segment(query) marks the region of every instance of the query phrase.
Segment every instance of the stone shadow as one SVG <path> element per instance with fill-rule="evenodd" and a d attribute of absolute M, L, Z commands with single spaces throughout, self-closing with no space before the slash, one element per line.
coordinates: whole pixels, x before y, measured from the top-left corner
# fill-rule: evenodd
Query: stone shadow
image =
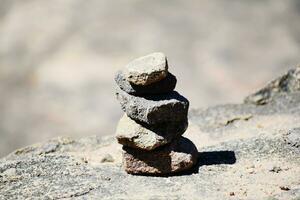
<path fill-rule="evenodd" d="M 198 167 L 205 165 L 212 165 L 229 164 L 235 164 L 236 162 L 236 157 L 234 151 L 213 151 L 211 152 L 199 152 L 198 157 Z"/>
<path fill-rule="evenodd" d="M 185 175 L 198 174 L 200 169 L 202 166 L 217 165 L 232 165 L 236 163 L 236 159 L 235 152 L 233 151 L 211 151 L 209 152 L 198 152 L 198 161 L 196 165 L 190 170 L 182 173 L 175 174 L 172 176 L 181 176 Z"/>
<path fill-rule="evenodd" d="M 219 165 L 232 165 L 236 163 L 236 159 L 235 152 L 233 151 L 213 151 L 209 152 L 198 152 L 198 161 L 196 165 L 190 170 L 184 172 L 180 172 L 172 174 L 156 175 L 146 175 L 138 174 L 135 176 L 141 176 L 160 177 L 164 177 L 179 176 L 183 176 L 195 174 L 198 174 L 202 166 Z"/>

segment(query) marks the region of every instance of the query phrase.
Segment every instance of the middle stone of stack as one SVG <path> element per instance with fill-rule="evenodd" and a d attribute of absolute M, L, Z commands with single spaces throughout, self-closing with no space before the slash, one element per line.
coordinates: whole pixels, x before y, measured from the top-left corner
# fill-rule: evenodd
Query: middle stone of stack
<path fill-rule="evenodd" d="M 117 73 L 115 80 L 118 86 L 116 94 L 122 108 L 125 113 L 118 125 L 116 133 L 116 137 L 119 143 L 123 145 L 123 162 L 126 172 L 134 174 L 164 174 L 182 171 L 191 167 L 195 162 L 197 150 L 186 138 L 181 137 L 188 127 L 188 121 L 187 117 L 189 105 L 189 101 L 174 90 L 177 81 L 175 76 L 168 72 L 168 65 L 166 57 L 163 53 L 154 53 L 135 60 L 128 64 L 123 71 Z"/>

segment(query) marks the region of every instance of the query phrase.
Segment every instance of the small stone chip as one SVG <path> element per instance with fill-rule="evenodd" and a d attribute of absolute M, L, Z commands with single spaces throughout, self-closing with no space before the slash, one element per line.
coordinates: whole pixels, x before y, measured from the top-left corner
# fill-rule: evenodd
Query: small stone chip
<path fill-rule="evenodd" d="M 163 79 L 167 76 L 168 72 L 168 66 L 166 57 L 163 53 L 159 52 L 155 52 L 155 53 L 150 54 L 136 59 L 126 65 L 124 72 L 126 79 L 131 83 L 137 85 L 148 85 L 159 81 Z"/>
<path fill-rule="evenodd" d="M 289 187 L 285 186 L 280 186 L 279 188 L 284 191 L 289 191 L 291 189 Z"/>

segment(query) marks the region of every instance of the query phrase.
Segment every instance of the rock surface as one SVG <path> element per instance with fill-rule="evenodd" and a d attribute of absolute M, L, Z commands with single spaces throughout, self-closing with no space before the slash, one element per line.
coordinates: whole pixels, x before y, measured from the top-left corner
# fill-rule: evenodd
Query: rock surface
<path fill-rule="evenodd" d="M 168 72 L 168 67 L 167 60 L 166 56 L 163 53 L 157 52 L 136 59 L 131 62 L 127 65 L 125 67 L 124 74 L 127 80 L 131 83 L 137 85 L 148 85 L 159 81 L 163 79 L 167 76 Z"/>
<path fill-rule="evenodd" d="M 294 68 L 290 69 L 287 73 L 271 82 L 265 87 L 261 89 L 253 94 L 246 97 L 244 101 L 247 103 L 250 103 L 260 105 L 265 104 L 271 101 L 272 101 L 272 97 L 277 93 L 284 93 L 291 92 L 300 91 L 300 65 L 299 65 Z"/>
<path fill-rule="evenodd" d="M 134 148 L 137 148 L 145 150 L 152 150 L 158 147 L 166 144 L 171 142 L 175 138 L 183 134 L 187 128 L 188 124 L 188 121 L 181 122 L 161 124 L 157 125 L 156 127 L 148 126 L 145 124 L 138 123 L 131 119 L 125 114 L 120 120 L 117 128 L 116 135 L 117 140 L 120 144 Z"/>
<path fill-rule="evenodd" d="M 263 105 L 258 106 L 253 104 L 231 104 L 202 109 L 192 110 L 189 115 L 190 125 L 185 135 L 194 142 L 199 152 L 198 154 L 199 160 L 195 168 L 189 173 L 176 176 L 162 177 L 149 177 L 128 175 L 121 167 L 121 151 L 113 136 L 107 138 L 99 137 L 88 137 L 77 140 L 62 138 L 19 149 L 0 160 L 0 199 L 23 199 L 27 198 L 46 199 L 72 198 L 77 199 L 198 199 L 215 200 L 223 199 L 288 200 L 300 200 L 300 148 L 292 143 L 298 137 L 287 137 L 291 131 L 300 127 L 300 93 L 296 91 L 274 94 L 271 101 Z M 108 152 L 112 158 L 113 162 L 105 162 Z"/>
<path fill-rule="evenodd" d="M 117 89 L 116 95 L 118 100 L 120 103 L 123 110 L 129 117 L 138 121 L 143 122 L 147 124 L 157 124 L 167 122 L 171 122 L 182 121 L 186 120 L 189 106 L 189 101 L 178 93 L 174 91 L 170 93 L 157 95 L 150 95 L 142 97 L 133 96 L 128 94 L 120 89 Z"/>
<path fill-rule="evenodd" d="M 127 173 L 134 174 L 153 174 L 157 175 L 162 174 L 164 175 L 187 170 L 193 167 L 196 163 L 198 157 L 198 153 L 197 149 L 193 143 L 189 140 L 183 137 L 178 140 L 176 140 L 169 144 L 151 151 L 141 151 L 137 149 L 127 147 L 123 147 L 123 162 L 124 168 Z"/>
<path fill-rule="evenodd" d="M 286 142 L 291 145 L 297 148 L 300 148 L 300 128 L 296 128 L 291 130 L 287 133 L 286 140 Z"/>
<path fill-rule="evenodd" d="M 120 71 L 116 74 L 115 79 L 116 82 L 120 88 L 121 89 L 127 93 L 137 96 L 141 95 L 152 94 L 156 94 L 172 92 L 176 86 L 177 80 L 175 76 L 173 74 L 169 73 L 168 74 L 165 78 L 160 81 L 144 86 L 136 85 L 132 84 L 128 81 L 126 79 L 123 73 L 123 72 Z"/>

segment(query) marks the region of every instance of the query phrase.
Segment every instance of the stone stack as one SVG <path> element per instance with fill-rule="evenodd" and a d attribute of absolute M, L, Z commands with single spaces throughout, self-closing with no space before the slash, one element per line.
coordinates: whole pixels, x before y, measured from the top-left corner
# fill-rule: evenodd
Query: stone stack
<path fill-rule="evenodd" d="M 118 72 L 114 78 L 118 86 L 116 94 L 118 99 L 125 114 L 121 119 L 117 128 L 116 137 L 119 143 L 123 145 L 123 164 L 127 173 L 134 174 L 170 174 L 187 170 L 191 168 L 196 163 L 198 151 L 193 143 L 186 138 L 182 137 L 188 126 L 188 119 L 187 117 L 189 105 L 189 101 L 178 93 L 174 91 L 177 81 L 176 77 L 172 74 L 168 72 L 168 63 L 166 57 L 163 53 L 152 53 L 152 54 L 136 59 L 129 63 L 124 70 Z"/>

